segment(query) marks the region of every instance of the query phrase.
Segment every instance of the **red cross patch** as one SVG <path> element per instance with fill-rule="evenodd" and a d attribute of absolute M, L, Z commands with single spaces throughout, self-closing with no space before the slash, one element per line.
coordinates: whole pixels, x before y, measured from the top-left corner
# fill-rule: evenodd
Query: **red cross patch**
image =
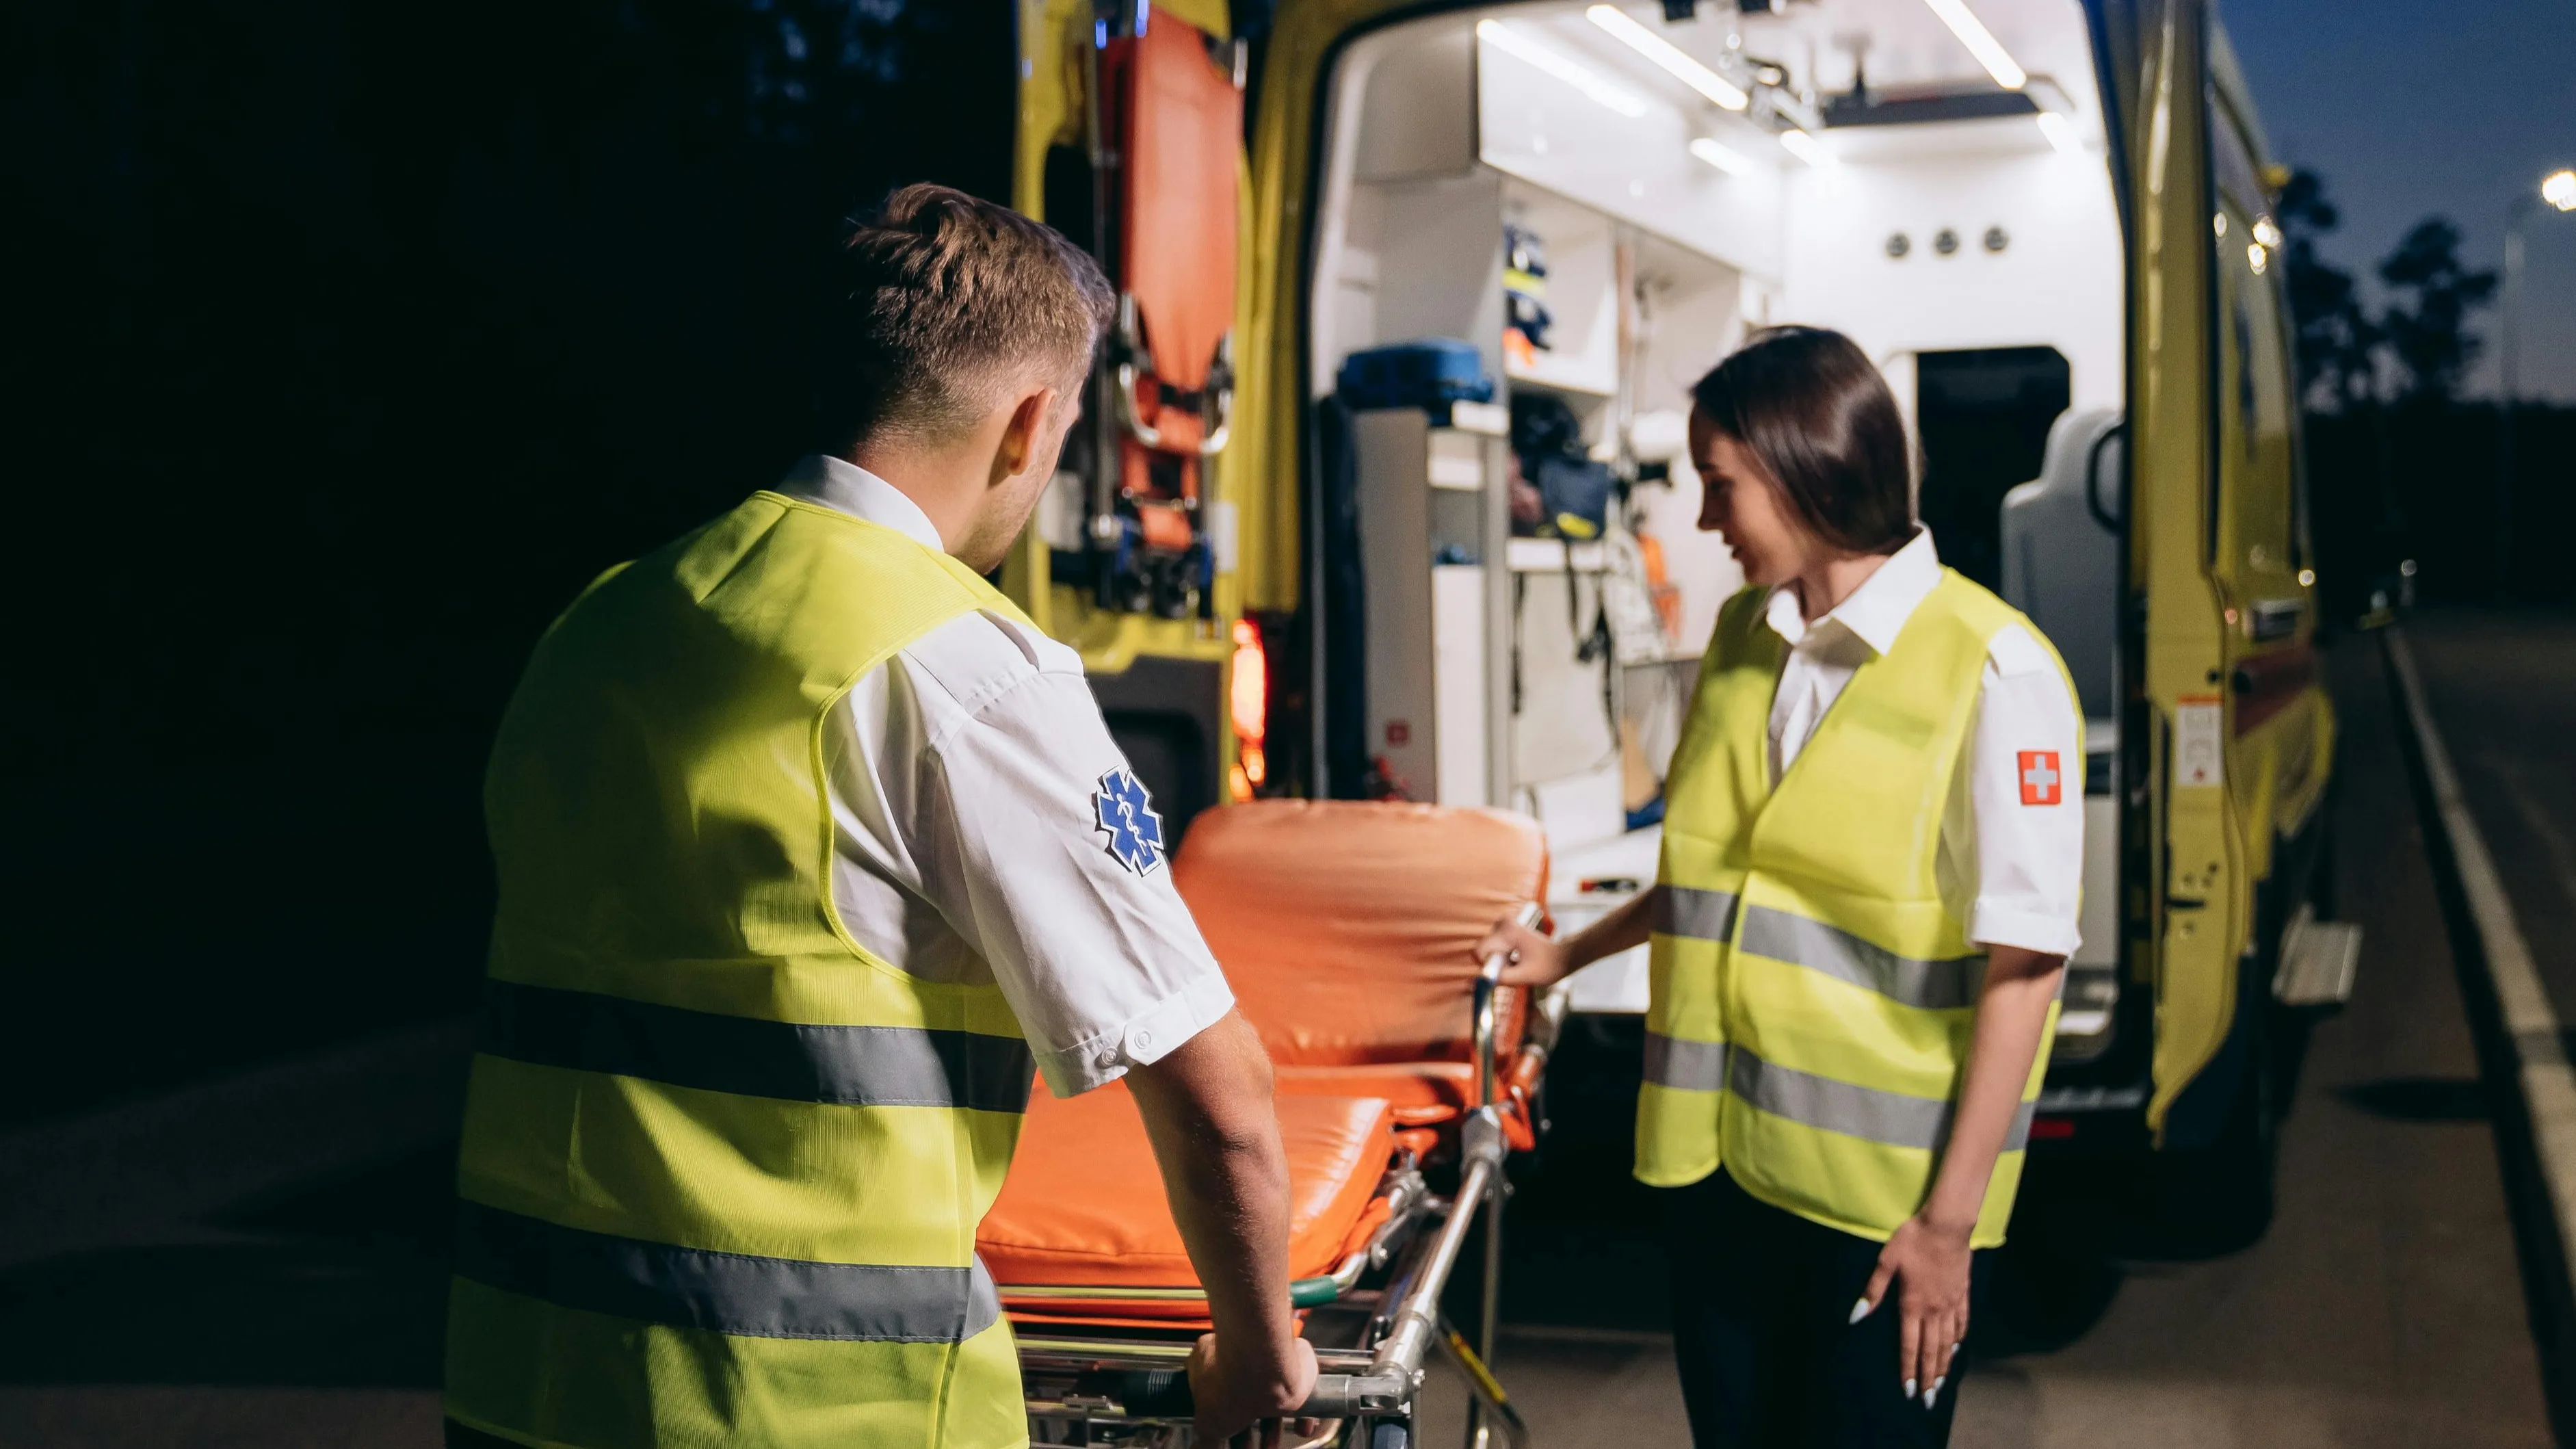
<path fill-rule="evenodd" d="M 2020 751 L 2017 756 L 2021 803 L 2027 806 L 2057 805 L 2061 802 L 2061 778 L 2058 753 L 2054 751 Z"/>

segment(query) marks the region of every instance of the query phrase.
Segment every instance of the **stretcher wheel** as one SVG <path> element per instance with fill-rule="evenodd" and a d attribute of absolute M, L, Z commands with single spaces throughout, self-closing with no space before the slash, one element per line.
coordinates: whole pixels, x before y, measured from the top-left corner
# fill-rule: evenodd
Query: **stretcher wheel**
<path fill-rule="evenodd" d="M 1379 1422 L 1372 1427 L 1369 1449 L 1409 1449 L 1410 1439 L 1408 1428 L 1404 1424 L 1389 1422 Z"/>

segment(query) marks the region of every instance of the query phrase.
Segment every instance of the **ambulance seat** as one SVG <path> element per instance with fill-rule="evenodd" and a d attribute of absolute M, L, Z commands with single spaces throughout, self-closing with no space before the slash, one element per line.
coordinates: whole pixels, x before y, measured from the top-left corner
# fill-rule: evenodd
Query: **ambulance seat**
<path fill-rule="evenodd" d="M 1032 1099 L 1011 1173 L 978 1232 L 977 1249 L 1016 1315 L 1026 1318 L 1205 1318 L 1204 1304 L 1198 1301 L 1013 1299 L 1012 1284 L 1120 1287 L 1187 1287 L 1197 1282 L 1166 1198 L 1155 1158 L 1126 1083 L 1120 1080 L 1070 1099 L 1056 1099 L 1042 1089 Z M 1369 1213 L 1393 1153 L 1391 1109 L 1380 1098 L 1284 1097 L 1277 1106 L 1290 1175 L 1290 1274 L 1293 1279 L 1327 1275 L 1379 1219 Z"/>
<path fill-rule="evenodd" d="M 2100 506 L 2115 519 L 2123 506 L 2123 436 L 2112 436 L 2124 418 L 2117 409 L 2062 413 L 2049 431 L 2040 477 L 2008 492 L 2002 508 L 2001 597 L 2029 616 L 2061 654 L 2075 683 L 2084 715 L 2092 721 L 2116 717 L 2116 650 L 2121 535 L 2098 520 L 2086 495 L 2090 481 Z"/>
<path fill-rule="evenodd" d="M 1547 853 L 1537 822 L 1505 812 L 1392 802 L 1282 801 L 1250 802 L 1199 816 L 1173 864 L 1175 879 L 1248 1019 L 1272 1055 L 1280 1094 L 1360 1095 L 1388 1100 L 1403 1126 L 1447 1121 L 1478 1102 L 1470 1003 L 1479 964 L 1472 950 L 1497 921 L 1546 896 Z M 1498 994 L 1497 1055 L 1507 1064 L 1522 1034 L 1526 994 L 1507 987 Z"/>

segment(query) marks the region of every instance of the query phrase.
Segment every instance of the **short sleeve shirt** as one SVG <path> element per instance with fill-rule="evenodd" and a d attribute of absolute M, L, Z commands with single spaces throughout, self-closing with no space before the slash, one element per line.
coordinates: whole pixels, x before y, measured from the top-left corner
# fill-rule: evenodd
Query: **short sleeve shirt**
<path fill-rule="evenodd" d="M 1976 713 L 1944 814 L 1934 872 L 1940 895 L 1975 943 L 2070 957 L 2078 944 L 2078 911 L 2083 859 L 2083 778 L 2078 706 L 2048 650 L 2018 624 L 2001 631 L 1990 643 Z M 1789 644 L 1769 719 L 1773 785 L 1798 755 L 1860 665 L 1891 647 L 1904 623 L 1941 580 L 1940 565 L 1929 530 L 1921 530 L 1835 608 L 1812 622 L 1804 620 L 1797 592 L 1782 586 L 1767 599 L 1765 622 Z"/>
<path fill-rule="evenodd" d="M 1105 724 L 1074 651 L 1012 618 L 980 610 L 938 625 L 859 680 L 837 706 L 826 736 L 826 770 L 835 837 L 833 900 L 852 936 L 894 967 L 929 982 L 997 985 L 1014 1010 L 1051 1092 L 1070 1097 L 1158 1059 L 1230 1011 L 1234 999 L 1135 808 L 1151 808 Z M 837 458 L 805 458 L 778 489 L 899 531 L 935 549 L 942 543 L 923 510 L 886 480 Z"/>

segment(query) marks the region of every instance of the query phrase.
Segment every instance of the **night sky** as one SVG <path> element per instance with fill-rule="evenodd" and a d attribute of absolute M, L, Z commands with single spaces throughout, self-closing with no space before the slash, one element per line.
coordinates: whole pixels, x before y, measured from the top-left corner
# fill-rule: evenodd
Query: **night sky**
<path fill-rule="evenodd" d="M 2221 5 L 2277 158 L 2320 171 L 2343 212 L 2343 226 L 2322 248 L 2336 265 L 2366 276 L 2407 229 L 2426 214 L 2445 213 L 2466 233 L 2465 258 L 2475 266 L 2501 266 L 2506 208 L 2550 170 L 2576 165 L 2576 0 L 2235 0 Z M 2576 216 L 2541 206 L 2525 221 L 2523 396 L 2576 401 Z M 2472 390 L 2491 394 L 2496 384 L 2496 316 L 2490 310 L 2477 327 L 2491 342 L 2472 379 Z"/>

